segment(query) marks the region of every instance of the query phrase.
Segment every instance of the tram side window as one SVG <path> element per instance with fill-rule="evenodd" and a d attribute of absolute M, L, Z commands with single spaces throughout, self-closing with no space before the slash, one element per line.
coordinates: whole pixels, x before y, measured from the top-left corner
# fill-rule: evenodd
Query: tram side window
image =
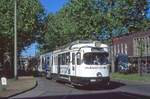
<path fill-rule="evenodd" d="M 53 64 L 53 57 L 52 55 L 51 62 L 51 67 Z"/>
<path fill-rule="evenodd" d="M 75 53 L 72 53 L 72 65 L 75 65 Z"/>
<path fill-rule="evenodd" d="M 66 53 L 66 65 L 70 63 L 70 53 L 68 53 L 70 52 Z"/>
<path fill-rule="evenodd" d="M 80 65 L 81 63 L 81 53 L 79 51 L 77 54 L 77 65 Z"/>
<path fill-rule="evenodd" d="M 54 56 L 54 65 L 58 65 L 58 56 Z"/>
<path fill-rule="evenodd" d="M 58 56 L 58 61 L 60 65 L 63 65 L 63 56 L 64 55 L 60 54 Z"/>
<path fill-rule="evenodd" d="M 42 67 L 44 70 L 45 61 L 44 57 L 42 57 Z"/>
<path fill-rule="evenodd" d="M 49 60 L 50 58 L 48 56 L 46 62 L 47 60 L 47 64 L 49 64 Z"/>
<path fill-rule="evenodd" d="M 66 65 L 70 63 L 70 53 L 68 52 L 69 53 L 64 53 L 59 55 L 60 61 L 60 65 Z"/>
<path fill-rule="evenodd" d="M 64 65 L 65 65 L 65 54 L 61 54 L 61 63 L 59 64 Z"/>

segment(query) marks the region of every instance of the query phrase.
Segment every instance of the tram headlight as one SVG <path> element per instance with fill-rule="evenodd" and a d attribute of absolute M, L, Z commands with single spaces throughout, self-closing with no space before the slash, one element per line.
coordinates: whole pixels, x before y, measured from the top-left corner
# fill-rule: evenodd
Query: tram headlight
<path fill-rule="evenodd" d="M 97 74 L 97 77 L 102 77 L 102 75 L 99 71 Z"/>

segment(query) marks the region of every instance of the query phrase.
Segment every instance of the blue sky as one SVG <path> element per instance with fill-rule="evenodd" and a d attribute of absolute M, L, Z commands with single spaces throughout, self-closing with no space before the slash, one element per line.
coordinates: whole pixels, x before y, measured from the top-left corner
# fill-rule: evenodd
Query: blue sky
<path fill-rule="evenodd" d="M 68 0 L 40 0 L 40 1 L 44 7 L 48 14 L 49 13 L 54 13 L 61 9 L 63 6 Z"/>
<path fill-rule="evenodd" d="M 63 6 L 68 0 L 40 0 L 41 3 L 44 7 L 48 15 L 48 13 L 54 13 L 60 10 Z M 35 56 L 35 54 L 37 51 L 37 43 L 35 43 L 33 44 L 27 48 L 26 49 L 26 50 L 22 52 L 22 55 L 25 56 Z"/>
<path fill-rule="evenodd" d="M 22 55 L 25 56 L 35 56 L 35 54 L 38 50 L 37 49 L 37 43 L 32 44 L 31 46 L 27 47 L 25 51 L 22 52 Z"/>

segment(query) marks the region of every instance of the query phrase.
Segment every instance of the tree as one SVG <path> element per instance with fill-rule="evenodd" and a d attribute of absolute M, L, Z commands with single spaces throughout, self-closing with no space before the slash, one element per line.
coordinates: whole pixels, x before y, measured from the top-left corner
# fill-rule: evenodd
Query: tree
<path fill-rule="evenodd" d="M 45 37 L 45 42 L 46 44 L 43 43 L 43 47 L 45 45 L 47 49 L 47 51 L 54 50 L 56 47 L 61 46 L 68 43 L 78 39 L 85 39 L 83 40 L 93 39 L 92 37 L 92 33 L 94 32 L 99 36 L 95 39 L 99 38 L 102 39 L 104 38 L 109 39 L 110 42 L 113 36 L 114 37 L 119 36 L 126 33 L 138 31 L 143 30 L 147 30 L 149 26 L 148 26 L 150 22 L 148 20 L 146 16 L 147 12 L 148 4 L 146 0 L 139 0 L 141 1 L 135 0 L 69 0 L 63 8 L 55 14 L 49 14 L 47 22 L 48 26 L 47 32 L 45 34 L 44 39 Z"/>
<path fill-rule="evenodd" d="M 100 25 L 102 20 L 101 18 L 101 14 L 96 5 L 96 0 L 95 1 L 89 0 L 70 0 L 69 5 L 70 10 L 68 11 L 69 15 L 69 16 L 74 23 L 75 23 L 77 27 L 76 34 L 77 35 L 77 39 L 91 39 L 91 33 L 95 32 L 97 33 L 101 32 L 99 31 L 100 29 Z"/>
<path fill-rule="evenodd" d="M 35 39 L 36 41 L 36 37 L 35 35 L 42 31 L 44 27 L 44 21 L 43 21 L 45 16 L 43 8 L 38 0 L 17 0 L 17 16 L 18 24 L 17 22 L 18 42 L 18 46 L 19 46 L 18 50 L 19 54 L 25 47 L 30 45 Z M 7 38 L 8 40 L 8 41 L 13 39 L 13 35 L 14 33 L 13 28 L 14 20 L 13 22 L 14 10 L 14 0 L 1 0 L 0 3 L 0 22 L 1 20 L 0 27 L 0 33 L 1 39 Z M 11 45 L 13 45 L 12 41 L 7 43 L 11 43 Z M 7 44 L 6 47 L 8 47 Z"/>
<path fill-rule="evenodd" d="M 91 35 L 92 32 L 98 32 L 99 30 L 99 24 L 101 19 L 99 19 L 99 15 L 100 15 L 98 10 L 93 10 L 97 8 L 95 8 L 93 7 L 96 2 L 92 2 L 91 0 L 70 0 L 60 11 L 53 15 L 51 14 L 49 14 L 48 19 L 48 30 L 46 34 L 45 32 L 45 39 L 47 43 L 42 46 L 48 46 L 46 45 L 50 46 L 46 48 L 48 48 L 48 50 L 54 50 L 56 47 L 61 46 L 68 43 L 78 39 L 91 39 L 92 36 Z M 79 2 L 79 6 L 78 4 Z"/>
<path fill-rule="evenodd" d="M 126 33 L 140 31 L 147 30 L 149 27 L 149 21 L 146 16 L 147 14 L 148 7 L 148 3 L 147 0 L 114 0 L 102 0 L 98 2 L 100 9 L 102 13 L 104 22 L 103 21 L 101 32 L 104 32 L 102 33 L 113 37 L 118 36 L 119 36 Z"/>
<path fill-rule="evenodd" d="M 41 34 L 42 34 L 45 28 L 45 15 L 44 10 L 42 6 L 38 0 L 17 0 L 17 33 L 18 43 L 17 41 L 18 47 L 18 56 L 21 52 L 21 51 L 25 49 L 25 47 L 29 46 L 31 44 L 35 41 L 37 40 L 36 35 Z M 12 57 L 13 57 L 13 47 L 14 31 L 13 27 L 14 23 L 14 0 L 0 0 L 0 37 L 1 42 L 0 43 L 0 54 L 3 56 L 3 53 L 8 52 L 10 52 Z M 2 62 L 3 61 L 3 57 L 2 57 L 0 61 Z"/>
<path fill-rule="evenodd" d="M 12 52 L 13 47 L 13 42 L 12 44 L 13 40 L 13 16 L 12 18 L 14 11 L 13 12 L 14 7 L 13 7 L 14 5 L 13 0 L 1 0 L 0 3 L 0 53 L 1 57 L 0 58 L 0 62 L 2 65 L 1 69 L 5 70 L 4 71 L 3 74 L 8 74 L 8 71 L 10 74 L 10 67 L 12 70 L 12 67 L 11 66 L 7 66 L 5 63 L 5 53 L 8 53 L 9 52 L 10 54 L 8 55 L 13 56 L 13 54 L 11 53 L 10 52 Z M 12 60 L 11 63 L 12 65 Z M 12 57 L 11 59 L 13 59 Z"/>
<path fill-rule="evenodd" d="M 36 35 L 41 35 L 42 32 L 43 34 L 45 27 L 45 15 L 44 10 L 42 6 L 38 0 L 25 0 L 21 1 L 22 0 L 18 1 L 18 15 L 17 13 L 18 23 L 17 27 L 18 31 L 18 40 L 19 52 L 21 52 L 24 48 L 28 46 L 35 41 L 36 41 Z"/>

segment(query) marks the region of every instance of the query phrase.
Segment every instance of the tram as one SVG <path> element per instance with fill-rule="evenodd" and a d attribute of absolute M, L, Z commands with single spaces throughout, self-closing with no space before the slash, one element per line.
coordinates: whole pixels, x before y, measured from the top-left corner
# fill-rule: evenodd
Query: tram
<path fill-rule="evenodd" d="M 108 84 L 110 79 L 110 63 L 108 59 L 109 55 L 109 49 L 108 45 L 104 44 L 103 44 L 99 41 L 93 41 L 88 40 L 88 41 L 79 40 L 74 42 L 73 42 L 64 47 L 61 48 L 48 53 L 42 54 L 40 57 L 40 64 L 39 68 L 45 72 L 47 78 L 54 79 L 58 81 L 62 81 L 71 83 L 71 84 L 79 86 L 93 84 Z"/>

